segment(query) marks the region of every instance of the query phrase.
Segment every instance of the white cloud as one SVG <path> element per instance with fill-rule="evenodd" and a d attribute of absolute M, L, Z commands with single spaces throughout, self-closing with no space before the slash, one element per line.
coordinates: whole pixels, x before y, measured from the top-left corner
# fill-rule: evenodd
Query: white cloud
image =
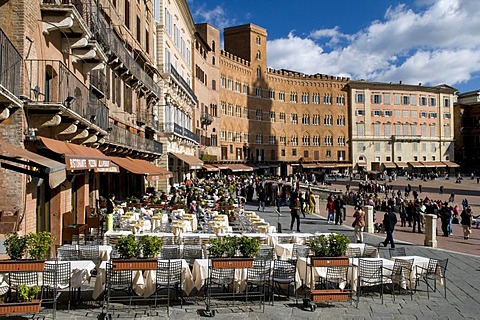
<path fill-rule="evenodd" d="M 227 17 L 227 13 L 225 11 L 221 6 L 217 6 L 210 10 L 206 10 L 206 6 L 205 4 L 196 8 L 195 12 L 192 12 L 192 16 L 195 17 L 195 22 L 197 23 L 208 22 L 213 25 L 217 27 L 221 30 L 227 27 L 234 26 L 236 23 L 235 19 L 231 19 Z"/>
<path fill-rule="evenodd" d="M 342 76 L 348 75 L 354 79 L 365 79 L 373 81 L 397 81 L 401 80 L 405 83 L 422 83 L 426 85 L 436 85 L 442 83 L 453 85 L 465 82 L 480 72 L 480 21 L 477 17 L 480 7 L 480 1 L 464 0 L 419 0 L 415 9 L 402 4 L 387 10 L 382 21 L 374 21 L 366 28 L 351 35 L 343 34 L 338 27 L 311 31 L 309 36 L 303 38 L 290 33 L 287 38 L 275 39 L 268 42 L 268 60 L 271 67 L 278 69 L 284 68 L 311 74 L 320 73 Z"/>

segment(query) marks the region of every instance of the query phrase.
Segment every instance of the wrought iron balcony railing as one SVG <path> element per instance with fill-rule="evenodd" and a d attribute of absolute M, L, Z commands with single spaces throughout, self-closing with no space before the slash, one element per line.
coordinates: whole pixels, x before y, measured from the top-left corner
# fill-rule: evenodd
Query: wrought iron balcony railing
<path fill-rule="evenodd" d="M 185 138 L 197 143 L 200 143 L 200 137 L 189 130 L 183 127 L 176 123 L 162 123 L 160 127 L 160 131 L 169 134 L 176 134 L 181 137 Z"/>
<path fill-rule="evenodd" d="M 41 103 L 63 105 L 104 130 L 108 129 L 109 110 L 102 101 L 85 86 L 84 82 L 76 77 L 61 61 L 55 60 L 26 60 L 26 69 L 30 78 L 30 91 L 27 95 L 31 101 Z"/>
<path fill-rule="evenodd" d="M 174 65 L 170 65 L 170 73 L 183 88 L 191 97 L 196 103 L 198 101 L 196 96 L 190 86 L 181 76 L 173 66 Z"/>
<path fill-rule="evenodd" d="M 106 140 L 110 144 L 128 148 L 136 150 L 141 152 L 144 151 L 160 154 L 162 153 L 162 144 L 156 141 L 150 140 L 132 133 L 125 128 L 122 128 L 115 124 L 111 124 L 111 130 L 109 135 Z"/>
<path fill-rule="evenodd" d="M 117 34 L 112 25 L 108 23 L 104 16 L 100 6 L 96 1 L 90 0 L 43 0 L 43 5 L 49 5 L 74 7 L 79 14 L 83 19 L 85 23 L 93 34 L 93 39 L 89 40 L 96 40 L 103 48 L 105 52 L 111 59 L 118 58 L 134 77 L 159 98 L 161 98 L 161 91 L 160 86 L 154 82 L 153 78 L 137 63 L 133 57 L 131 52 L 127 50 L 124 43 Z"/>
<path fill-rule="evenodd" d="M 0 85 L 17 97 L 21 94 L 22 58 L 22 57 L 2 30 L 0 28 Z"/>

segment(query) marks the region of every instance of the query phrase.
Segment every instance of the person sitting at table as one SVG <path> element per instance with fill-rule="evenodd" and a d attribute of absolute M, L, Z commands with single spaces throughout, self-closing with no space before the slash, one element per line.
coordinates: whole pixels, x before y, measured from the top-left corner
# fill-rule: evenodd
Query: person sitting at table
<path fill-rule="evenodd" d="M 142 204 L 140 209 L 141 217 L 142 217 L 146 220 L 151 220 L 153 213 L 149 212 L 146 208 L 146 204 Z"/>
<path fill-rule="evenodd" d="M 189 210 L 193 213 L 196 213 L 198 210 L 197 204 L 196 200 L 192 200 L 192 201 L 189 206 Z"/>

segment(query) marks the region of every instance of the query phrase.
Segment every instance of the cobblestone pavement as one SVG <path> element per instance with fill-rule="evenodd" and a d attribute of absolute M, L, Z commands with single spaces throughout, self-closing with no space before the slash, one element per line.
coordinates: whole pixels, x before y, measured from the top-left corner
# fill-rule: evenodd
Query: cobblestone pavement
<path fill-rule="evenodd" d="M 478 308 L 480 297 L 480 269 L 479 244 L 479 230 L 474 229 L 473 237 L 466 242 L 459 236 L 460 227 L 456 226 L 454 238 L 439 238 L 439 249 L 423 247 L 423 235 L 397 229 L 394 234 L 398 246 L 405 246 L 408 255 L 417 255 L 441 259 L 448 258 L 447 285 L 447 299 L 443 295 L 443 288 L 427 297 L 425 285 L 420 285 L 412 300 L 408 294 L 396 295 L 395 300 L 389 293 L 385 294 L 383 305 L 379 296 L 362 296 L 357 307 L 354 302 L 339 303 L 335 302 L 329 305 L 319 305 L 315 312 L 303 310 L 301 302 L 302 293 L 297 305 L 293 299 L 280 301 L 275 300 L 275 305 L 266 305 L 263 312 L 257 306 L 250 308 L 217 308 L 216 319 L 343 319 L 479 319 Z M 200 311 L 206 307 L 202 300 L 192 301 L 185 303 L 182 309 L 178 305 L 170 309 L 169 318 L 165 310 L 159 309 L 157 314 L 147 314 L 139 310 L 137 313 L 115 310 L 112 319 L 204 319 Z M 327 224 L 323 213 L 308 215 L 302 221 L 301 232 L 340 232 L 352 237 L 351 216 L 353 209 L 349 207 L 348 212 L 349 217 L 343 226 Z M 91 319 L 101 317 L 101 308 L 99 303 L 89 301 L 94 281 L 92 280 L 90 286 L 83 288 L 83 304 L 69 312 L 57 311 L 57 319 Z M 282 207 L 280 218 L 271 207 L 267 207 L 266 211 L 258 214 L 273 225 L 282 224 L 282 232 L 291 232 L 289 228 L 290 216 L 288 207 Z M 476 206 L 480 206 L 480 201 L 475 196 L 480 188 L 476 186 L 476 181 L 465 181 L 456 189 L 457 201 L 461 201 L 463 193 Z M 436 192 L 438 183 L 422 182 L 423 188 L 422 196 L 430 194 L 434 200 L 442 197 Z M 384 234 L 365 234 L 365 242 L 375 246 L 385 238 Z M 52 313 L 48 310 L 36 316 L 52 319 Z M 388 257 L 388 249 L 382 247 L 380 253 L 382 257 Z M 332 185 L 332 188 L 346 188 L 342 183 Z M 256 206 L 247 205 L 247 209 L 255 210 Z M 445 182 L 445 192 L 449 193 Z M 397 181 L 399 186 L 403 181 Z"/>

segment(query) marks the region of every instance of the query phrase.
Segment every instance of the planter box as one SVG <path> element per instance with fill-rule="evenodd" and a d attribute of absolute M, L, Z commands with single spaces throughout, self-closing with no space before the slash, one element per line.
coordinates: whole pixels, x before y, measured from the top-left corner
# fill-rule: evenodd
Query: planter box
<path fill-rule="evenodd" d="M 112 269 L 115 270 L 156 270 L 157 268 L 157 259 L 119 259 L 115 258 L 117 259 L 112 259 Z"/>
<path fill-rule="evenodd" d="M 45 260 L 30 260 L 26 259 L 24 260 L 0 260 L 0 273 L 17 272 L 41 272 L 44 270 Z"/>
<path fill-rule="evenodd" d="M 41 300 L 33 300 L 29 302 L 2 303 L 0 303 L 0 315 L 28 314 L 39 313 L 40 311 L 41 304 Z"/>
<path fill-rule="evenodd" d="M 212 268 L 220 269 L 227 268 L 231 268 L 229 269 L 236 268 L 234 269 L 241 268 L 252 268 L 253 264 L 254 258 L 211 258 Z"/>
<path fill-rule="evenodd" d="M 341 266 L 349 266 L 349 258 L 347 257 L 311 257 L 311 265 L 314 267 L 322 267 Z"/>
<path fill-rule="evenodd" d="M 340 289 L 329 289 L 325 290 L 312 290 L 310 293 L 310 297 L 311 301 L 318 302 L 339 301 L 348 301 L 349 297 L 349 292 L 344 291 Z"/>

